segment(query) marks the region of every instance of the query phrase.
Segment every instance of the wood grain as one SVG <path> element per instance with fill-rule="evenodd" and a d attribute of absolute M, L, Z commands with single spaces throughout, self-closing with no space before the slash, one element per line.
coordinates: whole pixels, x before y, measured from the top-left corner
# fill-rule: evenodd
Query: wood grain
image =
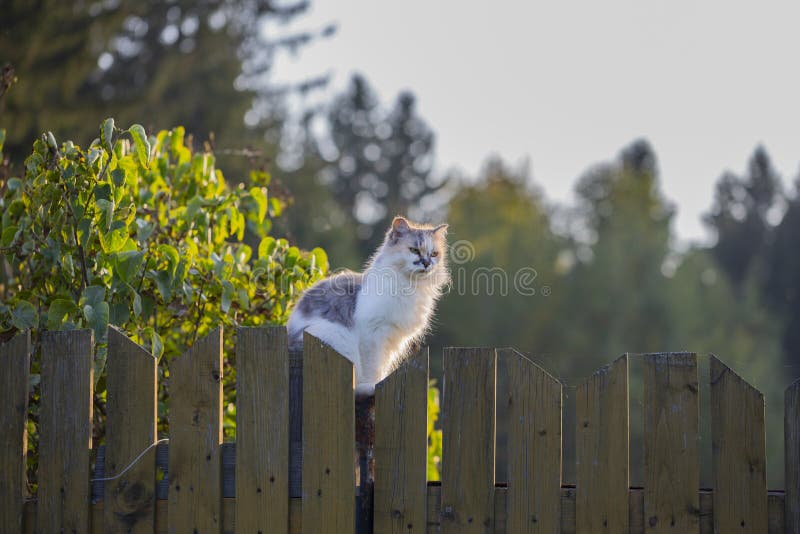
<path fill-rule="evenodd" d="M 27 423 L 29 374 L 30 364 L 30 332 L 26 330 L 0 346 L 0 360 L 5 368 L 0 379 L 0 434 L 2 441 L 0 448 L 0 532 L 19 532 L 22 527 L 24 496 L 26 492 Z"/>
<path fill-rule="evenodd" d="M 89 498 L 90 456 L 93 407 L 93 330 L 42 332 L 41 389 L 39 432 L 38 505 L 36 533 L 64 532 L 88 532 L 90 527 Z"/>
<path fill-rule="evenodd" d="M 644 460 L 645 464 L 644 527 L 647 533 L 684 533 L 699 532 L 699 426 L 698 377 L 696 355 L 687 353 L 670 354 L 649 354 L 644 356 Z"/>
<path fill-rule="evenodd" d="M 576 528 L 580 533 L 614 533 L 627 532 L 629 524 L 628 498 L 629 478 L 629 415 L 628 392 L 628 358 L 626 354 L 607 367 L 598 371 L 576 390 L 577 455 Z"/>
<path fill-rule="evenodd" d="M 411 534 L 425 532 L 427 488 L 426 483 L 427 457 L 427 407 L 428 370 L 428 349 L 424 348 L 376 386 L 375 484 L 374 489 L 374 534 Z"/>
<path fill-rule="evenodd" d="M 766 480 L 765 407 L 763 395 L 737 375 L 716 357 L 710 356 L 710 384 L 712 431 L 712 464 L 714 484 L 714 527 L 716 532 L 764 533 L 768 529 L 768 510 Z"/>
<path fill-rule="evenodd" d="M 154 356 L 132 341 L 114 327 L 109 327 L 108 335 L 106 427 L 105 476 L 112 477 L 124 470 L 142 451 L 155 442 L 157 435 L 157 362 Z M 104 532 L 135 533 L 153 532 L 155 517 L 155 463 L 156 449 L 146 452 L 122 477 L 105 482 L 104 499 Z"/>
<path fill-rule="evenodd" d="M 170 438 L 169 457 L 169 504 L 168 523 L 170 533 L 202 532 L 207 533 L 220 532 L 222 528 L 221 487 L 221 465 L 220 448 L 222 441 L 222 330 L 218 327 L 206 337 L 198 341 L 186 353 L 170 362 L 170 379 L 169 386 L 170 404 L 169 427 Z"/>
<path fill-rule="evenodd" d="M 311 533 L 352 534 L 355 528 L 355 462 L 354 369 L 352 363 L 318 339 L 306 333 L 303 344 L 303 394 L 302 517 L 303 531 Z"/>
<path fill-rule="evenodd" d="M 289 477 L 289 361 L 287 333 L 285 327 L 264 328 L 238 328 L 237 333 L 237 372 L 236 491 L 236 523 L 238 532 L 255 534 L 276 529 L 288 529 Z"/>
<path fill-rule="evenodd" d="M 785 475 L 786 496 L 785 501 L 785 519 L 787 532 L 796 533 L 800 532 L 800 380 L 797 380 L 786 389 L 784 399 L 784 407 Z"/>
<path fill-rule="evenodd" d="M 497 361 L 496 350 L 489 348 L 446 348 L 444 354 L 444 382 L 443 403 L 441 415 L 443 434 L 442 483 L 442 534 L 463 534 L 493 532 L 495 520 L 494 503 L 495 433 L 495 394 Z"/>
<path fill-rule="evenodd" d="M 520 533 L 561 533 L 561 508 L 562 384 L 527 358 L 511 349 L 498 350 L 498 357 L 503 359 L 508 372 L 508 390 L 502 399 L 509 409 L 508 446 L 508 487 L 506 499 L 506 519 L 508 531 Z"/>

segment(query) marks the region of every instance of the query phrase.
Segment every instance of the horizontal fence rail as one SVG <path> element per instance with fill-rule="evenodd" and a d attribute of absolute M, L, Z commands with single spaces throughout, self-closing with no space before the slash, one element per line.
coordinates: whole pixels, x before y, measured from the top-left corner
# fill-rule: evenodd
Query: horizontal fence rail
<path fill-rule="evenodd" d="M 28 496 L 26 486 L 28 386 L 33 344 L 27 331 L 0 346 L 0 532 L 271 533 L 511 533 L 771 533 L 800 532 L 800 380 L 788 387 L 784 400 L 786 491 L 767 491 L 764 396 L 713 355 L 710 360 L 713 489 L 699 489 L 699 388 L 697 356 L 690 353 L 643 354 L 644 487 L 630 487 L 629 356 L 623 356 L 587 379 L 576 391 L 576 485 L 562 484 L 563 385 L 535 363 L 511 349 L 446 348 L 440 424 L 443 432 L 442 481 L 426 481 L 427 455 L 428 350 L 412 355 L 375 388 L 374 448 L 367 463 L 356 462 L 354 370 L 351 362 L 314 337 L 305 336 L 303 353 L 289 353 L 284 327 L 240 328 L 236 333 L 236 443 L 222 443 L 223 333 L 218 328 L 169 365 L 169 437 L 157 436 L 157 359 L 112 327 L 108 334 L 105 444 L 93 444 L 93 335 L 91 330 L 42 333 L 37 494 Z M 499 407 L 505 415 L 508 479 L 500 484 L 494 476 Z M 357 469 L 375 463 L 372 499 L 357 490 Z M 500 372 L 509 379 L 497 387 Z"/>

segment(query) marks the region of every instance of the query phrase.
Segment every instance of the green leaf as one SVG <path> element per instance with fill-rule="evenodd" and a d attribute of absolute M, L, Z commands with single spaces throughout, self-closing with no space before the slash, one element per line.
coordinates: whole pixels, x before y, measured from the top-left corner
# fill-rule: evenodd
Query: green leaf
<path fill-rule="evenodd" d="M 121 250 L 128 240 L 128 232 L 127 228 L 123 227 L 111 231 L 105 234 L 102 232 L 98 233 L 98 238 L 103 252 L 108 253 L 112 253 Z"/>
<path fill-rule="evenodd" d="M 163 354 L 164 350 L 164 346 L 163 341 L 160 335 L 152 329 L 151 334 L 151 345 L 152 347 L 151 352 L 156 359 L 159 360 Z"/>
<path fill-rule="evenodd" d="M 142 166 L 148 168 L 150 149 L 150 144 L 144 129 L 140 124 L 135 124 L 128 130 L 132 137 L 134 142 L 136 156 Z"/>
<path fill-rule="evenodd" d="M 96 340 L 104 339 L 109 322 L 110 312 L 109 305 L 107 302 L 101 301 L 102 302 L 97 302 L 93 305 L 86 304 L 83 308 L 84 314 L 88 326 L 94 330 Z"/>
<path fill-rule="evenodd" d="M 34 328 L 37 324 L 37 309 L 29 302 L 21 299 L 16 305 L 12 313 L 12 324 L 20 330 L 24 330 L 28 328 Z"/>
<path fill-rule="evenodd" d="M 22 183 L 20 179 L 18 178 L 10 178 L 6 184 L 9 191 L 15 191 L 21 187 Z"/>
<path fill-rule="evenodd" d="M 258 209 L 258 222 L 263 221 L 266 216 L 268 207 L 267 204 L 267 196 L 262 188 L 257 187 L 253 187 L 250 191 L 251 196 L 255 201 L 257 205 Z"/>
<path fill-rule="evenodd" d="M 221 309 L 225 314 L 229 311 L 232 301 L 232 297 L 234 289 L 233 285 L 228 281 L 223 281 L 223 290 L 221 300 Z"/>
<path fill-rule="evenodd" d="M 314 266 L 321 271 L 319 272 L 326 273 L 329 269 L 329 261 L 326 252 L 322 248 L 316 247 L 311 252 L 311 254 L 314 259 Z"/>
<path fill-rule="evenodd" d="M 4 229 L 0 238 L 0 246 L 6 247 L 10 246 L 13 241 L 17 231 L 19 227 L 15 226 L 9 226 Z"/>
<path fill-rule="evenodd" d="M 169 271 L 159 270 L 152 277 L 161 295 L 164 302 L 167 303 L 171 301 L 171 293 L 172 277 Z"/>
<path fill-rule="evenodd" d="M 136 276 L 142 264 L 144 256 L 144 252 L 136 251 L 118 252 L 114 258 L 114 271 L 124 282 L 131 283 Z"/>
<path fill-rule="evenodd" d="M 122 325 L 126 323 L 130 318 L 130 310 L 126 302 L 115 302 L 110 305 L 110 316 L 109 323 L 117 325 Z"/>
<path fill-rule="evenodd" d="M 133 306 L 134 316 L 138 318 L 142 312 L 142 302 L 141 297 L 138 292 L 134 292 Z"/>
<path fill-rule="evenodd" d="M 58 149 L 57 143 L 55 138 L 52 132 L 48 131 L 45 135 L 45 138 L 48 145 L 52 150 L 57 151 Z"/>
<path fill-rule="evenodd" d="M 113 182 L 116 187 L 121 187 L 125 182 L 126 175 L 124 169 L 118 168 L 111 171 L 111 177 Z"/>
<path fill-rule="evenodd" d="M 180 257 L 178 251 L 173 246 L 164 244 L 163 245 L 159 245 L 157 250 L 166 257 L 169 268 L 170 278 L 174 278 L 176 268 L 179 262 Z"/>
<path fill-rule="evenodd" d="M 94 306 L 101 302 L 103 302 L 105 298 L 106 288 L 102 286 L 93 285 L 85 288 L 82 294 L 81 299 L 81 304 L 84 305 Z"/>
<path fill-rule="evenodd" d="M 267 236 L 262 239 L 259 245 L 258 250 L 258 259 L 269 257 L 276 248 L 276 242 L 275 238 L 271 236 Z"/>
<path fill-rule="evenodd" d="M 64 322 L 65 318 L 79 311 L 78 306 L 73 301 L 65 299 L 56 299 L 50 304 L 47 317 L 47 328 L 50 330 L 58 330 Z"/>
<path fill-rule="evenodd" d="M 104 146 L 110 153 L 112 149 L 112 141 L 114 129 L 114 118 L 108 118 L 101 124 L 101 136 Z"/>

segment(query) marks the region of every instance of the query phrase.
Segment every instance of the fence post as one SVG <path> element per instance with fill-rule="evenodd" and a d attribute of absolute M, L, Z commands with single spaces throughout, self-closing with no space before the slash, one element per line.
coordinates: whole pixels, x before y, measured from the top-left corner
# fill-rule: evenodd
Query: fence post
<path fill-rule="evenodd" d="M 424 348 L 405 362 L 396 370 L 376 386 L 375 448 L 374 531 L 379 534 L 413 534 L 426 532 L 427 492 L 426 476 L 427 464 L 427 425 L 428 349 Z"/>
<path fill-rule="evenodd" d="M 624 355 L 610 365 L 599 370 L 578 388 L 576 394 L 577 454 L 576 527 L 578 532 L 627 532 L 629 524 L 629 448 L 628 356 Z"/>
<path fill-rule="evenodd" d="M 264 533 L 279 529 L 288 529 L 289 481 L 289 362 L 287 334 L 285 327 L 251 328 L 240 327 L 237 331 L 236 361 L 237 373 L 236 420 L 236 531 L 244 533 Z"/>
<path fill-rule="evenodd" d="M 800 380 L 797 380 L 787 388 L 785 392 L 784 405 L 785 409 L 784 418 L 785 463 L 785 523 L 787 532 L 800 532 Z"/>
<path fill-rule="evenodd" d="M 354 411 L 354 371 L 352 363 L 315 337 L 305 332 L 303 344 L 303 414 L 302 497 L 302 532 L 314 533 L 353 534 L 355 526 L 355 491 L 354 438 L 355 434 Z"/>
<path fill-rule="evenodd" d="M 0 382 L 0 432 L 4 438 L 0 449 L 0 532 L 21 532 L 26 479 L 27 434 L 26 430 L 30 360 L 30 332 L 26 330 L 0 346 L 0 361 L 4 367 Z"/>
<path fill-rule="evenodd" d="M 155 442 L 157 434 L 157 363 L 154 356 L 129 339 L 112 325 L 108 331 L 106 444 L 105 449 L 105 477 L 116 476 L 144 450 Z M 155 446 L 140 458 L 122 477 L 105 482 L 104 497 L 104 532 L 152 532 L 155 520 Z"/>
<path fill-rule="evenodd" d="M 645 465 L 644 520 L 646 532 L 699 532 L 699 425 L 698 380 L 696 355 L 687 353 L 674 354 L 650 354 L 644 356 L 644 455 Z"/>
<path fill-rule="evenodd" d="M 714 484 L 713 506 L 715 532 L 737 532 L 762 533 L 768 531 L 765 442 L 765 406 L 763 394 L 751 386 L 713 355 L 710 360 L 712 439 L 712 460 Z"/>
<path fill-rule="evenodd" d="M 463 534 L 491 532 L 494 528 L 495 407 L 497 358 L 495 348 L 446 348 L 444 354 L 444 388 L 442 414 L 443 435 L 442 486 L 442 509 L 441 534 Z"/>
<path fill-rule="evenodd" d="M 506 512 L 507 532 L 520 533 L 561 533 L 561 521 L 562 386 L 558 381 L 533 362 L 512 349 L 498 350 L 498 356 L 504 360 L 508 377 L 508 393 L 501 399 L 508 407 L 508 487 L 506 499 Z"/>
<path fill-rule="evenodd" d="M 170 435 L 169 458 L 169 498 L 168 515 L 169 531 L 177 533 L 192 532 L 209 533 L 220 532 L 222 528 L 221 474 L 222 412 L 222 329 L 217 328 L 182 355 L 171 362 L 169 387 L 170 403 L 169 431 Z"/>
<path fill-rule="evenodd" d="M 42 340 L 39 460 L 38 479 L 39 483 L 36 528 L 36 533 L 65 532 L 90 532 L 90 457 L 93 411 L 93 330 L 87 330 L 44 332 L 40 335 Z"/>

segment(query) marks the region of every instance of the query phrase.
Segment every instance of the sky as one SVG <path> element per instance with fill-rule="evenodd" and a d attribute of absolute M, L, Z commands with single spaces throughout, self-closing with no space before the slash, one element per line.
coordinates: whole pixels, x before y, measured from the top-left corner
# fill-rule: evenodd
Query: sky
<path fill-rule="evenodd" d="M 789 191 L 800 170 L 800 31 L 800 1 L 607 0 L 603 2 L 407 0 L 399 3 L 382 0 L 313 0 L 310 12 L 293 24 L 292 29 L 318 29 L 334 22 L 339 28 L 333 37 L 313 42 L 295 55 L 285 53 L 277 57 L 273 73 L 275 81 L 296 81 L 320 74 L 331 74 L 330 92 L 342 90 L 353 73 L 362 73 L 388 106 L 403 89 L 417 95 L 420 114 L 436 134 L 436 170 L 441 173 L 453 169 L 474 177 L 489 156 L 497 154 L 512 163 L 529 161 L 533 177 L 550 201 L 570 203 L 576 179 L 591 165 L 612 159 L 633 139 L 648 138 L 658 156 L 663 192 L 677 207 L 676 233 L 683 242 L 709 239 L 700 217 L 711 207 L 715 182 L 725 169 L 742 174 L 755 147 L 763 143 Z"/>

